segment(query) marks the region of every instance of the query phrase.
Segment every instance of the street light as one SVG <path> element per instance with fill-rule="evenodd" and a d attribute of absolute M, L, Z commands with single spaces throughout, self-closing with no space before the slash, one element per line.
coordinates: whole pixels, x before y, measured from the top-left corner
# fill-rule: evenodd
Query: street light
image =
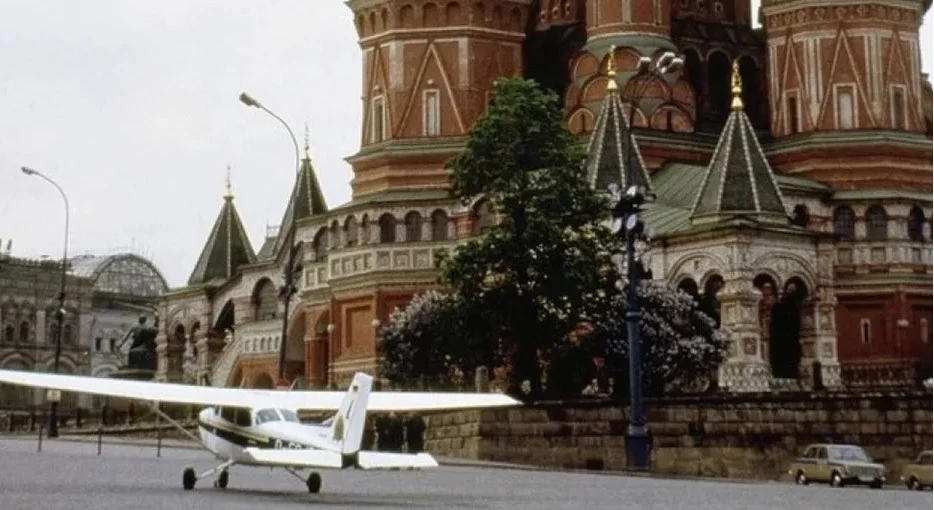
<path fill-rule="evenodd" d="M 626 438 L 627 464 L 634 469 L 648 469 L 651 447 L 645 427 L 645 419 L 643 410 L 642 379 L 642 349 L 640 325 L 640 310 L 637 291 L 642 279 L 652 279 L 652 274 L 636 256 L 635 241 L 646 239 L 646 227 L 638 215 L 645 200 L 645 189 L 638 185 L 630 186 L 624 194 L 620 194 L 616 186 L 611 185 L 610 193 L 615 201 L 612 212 L 613 219 L 612 228 L 615 233 L 625 237 L 626 244 L 627 308 L 625 316 L 629 349 L 629 383 L 631 416 Z"/>
<path fill-rule="evenodd" d="M 53 373 L 58 373 L 65 326 L 64 321 L 66 313 L 64 304 L 65 296 L 68 261 L 69 217 L 69 205 L 67 197 L 63 190 L 56 182 L 39 171 L 23 166 L 21 169 L 23 173 L 29 176 L 36 176 L 50 183 L 58 190 L 64 202 L 65 214 L 64 243 L 62 262 L 59 298 L 59 307 L 57 312 L 58 324 L 58 334 L 56 340 L 53 369 Z M 48 428 L 48 438 L 58 437 L 58 412 L 59 394 L 49 391 L 50 409 Z"/>
<path fill-rule="evenodd" d="M 296 204 L 292 204 L 293 209 L 285 240 L 289 250 L 288 260 L 283 272 L 283 285 L 280 291 L 280 296 L 284 302 L 283 322 L 279 350 L 279 360 L 277 388 L 285 389 L 290 386 L 285 377 L 285 356 L 287 343 L 289 307 L 292 296 L 296 293 L 295 280 L 297 273 L 294 268 L 296 251 L 294 246 L 296 218 L 295 211 Z M 285 121 L 249 95 L 244 92 L 240 94 L 239 99 L 244 105 L 261 109 L 280 122 L 286 129 L 293 145 L 295 154 L 295 173 L 296 181 L 299 177 L 300 165 L 300 158 L 298 144 L 293 132 Z"/>

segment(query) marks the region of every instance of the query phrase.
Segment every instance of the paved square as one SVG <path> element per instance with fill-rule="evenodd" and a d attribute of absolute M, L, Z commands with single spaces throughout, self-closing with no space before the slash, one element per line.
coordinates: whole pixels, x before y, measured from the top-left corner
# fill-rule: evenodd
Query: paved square
<path fill-rule="evenodd" d="M 646 510 L 778 510 L 931 509 L 932 492 L 913 492 L 902 489 L 873 490 L 862 488 L 833 489 L 822 484 L 799 488 L 788 483 L 735 483 L 653 479 L 611 475 L 448 467 L 418 472 L 367 472 L 352 470 L 322 473 L 324 481 L 321 494 L 307 494 L 304 484 L 284 471 L 261 468 L 233 467 L 228 490 L 212 489 L 212 479 L 201 480 L 194 491 L 181 490 L 181 472 L 187 464 L 201 472 L 215 465 L 210 455 L 202 451 L 166 448 L 158 459 L 154 448 L 104 444 L 102 457 L 96 455 L 97 444 L 45 440 L 42 453 L 37 453 L 35 440 L 0 440 L 0 509 L 5 510 L 147 510 L 166 509 L 207 510 L 340 508 L 383 509 L 393 508 L 546 510 L 555 509 L 636 508 Z"/>

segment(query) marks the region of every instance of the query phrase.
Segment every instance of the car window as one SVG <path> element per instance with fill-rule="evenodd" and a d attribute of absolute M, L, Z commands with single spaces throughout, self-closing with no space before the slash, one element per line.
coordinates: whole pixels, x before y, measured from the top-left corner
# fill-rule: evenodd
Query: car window
<path fill-rule="evenodd" d="M 931 465 L 932 463 L 932 454 L 923 454 L 919 457 L 918 464 L 925 465 Z"/>
<path fill-rule="evenodd" d="M 816 457 L 816 448 L 814 447 L 810 447 L 805 451 L 804 456 L 806 458 L 812 458 Z"/>
<path fill-rule="evenodd" d="M 829 452 L 831 460 L 851 461 L 868 462 L 870 459 L 863 449 L 855 446 L 848 446 L 846 447 L 832 447 Z"/>
<path fill-rule="evenodd" d="M 827 449 L 823 447 L 822 447 L 818 449 L 817 456 L 818 459 L 826 459 L 827 457 Z"/>

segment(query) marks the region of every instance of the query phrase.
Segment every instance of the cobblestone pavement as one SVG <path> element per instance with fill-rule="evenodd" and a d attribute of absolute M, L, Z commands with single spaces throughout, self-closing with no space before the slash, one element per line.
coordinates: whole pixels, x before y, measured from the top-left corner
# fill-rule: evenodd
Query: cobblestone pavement
<path fill-rule="evenodd" d="M 232 468 L 229 489 L 222 491 L 211 488 L 211 480 L 201 480 L 193 492 L 181 490 L 181 469 L 190 464 L 201 472 L 213 467 L 214 461 L 206 452 L 166 447 L 158 459 L 152 447 L 103 444 L 103 455 L 97 456 L 97 444 L 46 440 L 40 454 L 35 440 L 0 440 L 0 507 L 4 510 L 57 510 L 96 509 L 100 510 L 209 509 L 237 510 L 331 508 L 375 509 L 404 508 L 438 509 L 461 508 L 523 510 L 615 508 L 635 508 L 649 510 L 778 510 L 931 509 L 932 493 L 897 489 L 875 490 L 863 488 L 832 489 L 824 485 L 797 487 L 787 483 L 744 483 L 672 480 L 611 475 L 462 467 L 446 467 L 418 472 L 365 472 L 353 470 L 323 473 L 324 483 L 321 494 L 307 494 L 303 483 L 281 470 L 240 467 Z"/>

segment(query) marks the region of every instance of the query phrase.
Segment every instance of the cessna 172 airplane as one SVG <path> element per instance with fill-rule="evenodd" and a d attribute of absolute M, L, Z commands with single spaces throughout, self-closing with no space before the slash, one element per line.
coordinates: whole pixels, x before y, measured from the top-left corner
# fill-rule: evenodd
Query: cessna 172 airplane
<path fill-rule="evenodd" d="M 436 467 L 437 461 L 428 453 L 407 454 L 361 450 L 367 412 L 417 411 L 512 406 L 519 402 L 503 394 L 475 393 L 371 392 L 373 377 L 363 373 L 355 373 L 347 393 L 328 391 L 290 391 L 211 387 L 8 370 L 0 370 L 0 383 L 149 401 L 154 412 L 200 444 L 222 462 L 216 467 L 198 475 L 190 466 L 183 470 L 182 483 L 185 490 L 193 489 L 198 479 L 217 474 L 214 487 L 227 488 L 230 467 L 237 465 L 282 468 L 306 483 L 309 493 L 320 492 L 322 480 L 318 472 L 312 470 L 306 479 L 299 471 L 306 469 L 414 469 Z M 191 433 L 159 409 L 159 402 L 167 402 L 206 406 L 198 415 L 198 437 Z M 337 411 L 320 425 L 300 423 L 297 412 L 301 410 Z"/>

